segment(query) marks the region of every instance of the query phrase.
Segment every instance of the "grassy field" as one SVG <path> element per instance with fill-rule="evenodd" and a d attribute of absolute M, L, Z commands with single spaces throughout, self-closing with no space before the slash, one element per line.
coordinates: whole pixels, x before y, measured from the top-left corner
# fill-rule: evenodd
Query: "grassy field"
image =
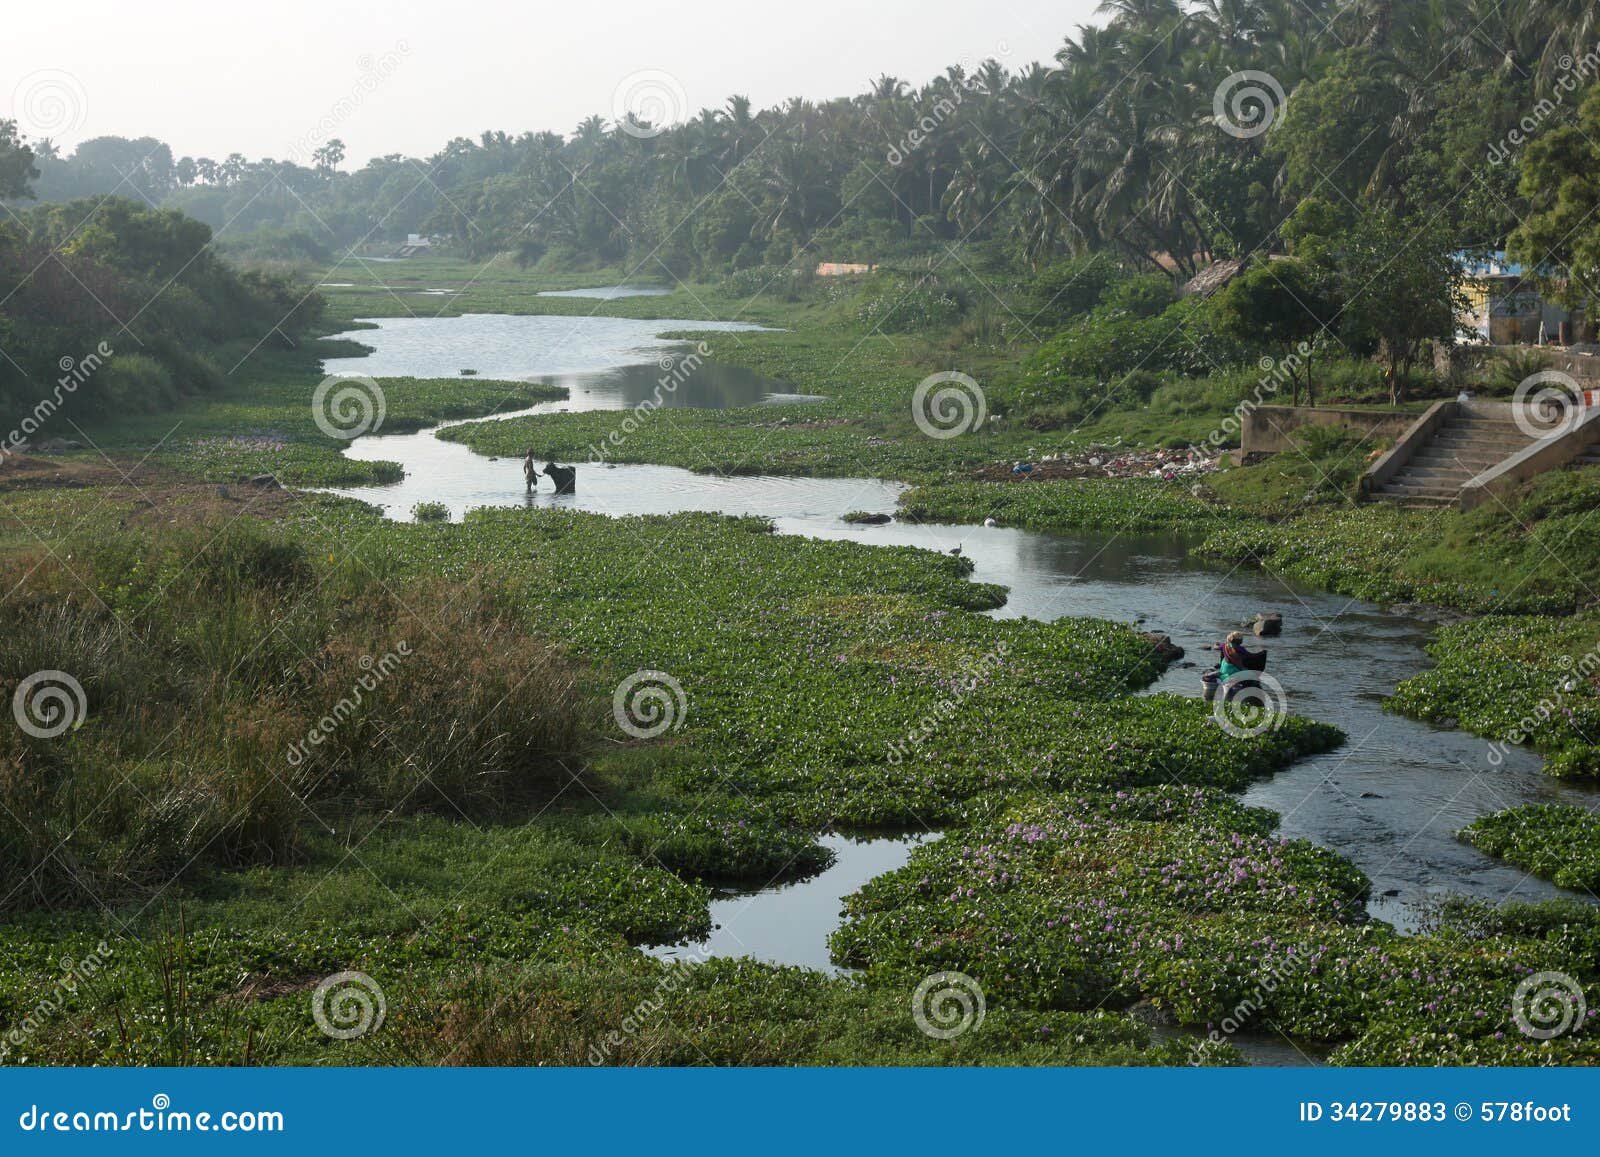
<path fill-rule="evenodd" d="M 1237 1009 L 1352 1064 L 1595 1063 L 1593 1032 L 1531 1044 L 1511 1025 L 1507 993 L 1530 971 L 1599 979 L 1600 914 L 1564 904 L 1442 918 L 1428 934 L 1405 939 L 1364 918 L 1365 879 L 1334 852 L 1274 837 L 1275 816 L 1239 806 L 1231 794 L 1344 737 L 1302 717 L 1252 737 L 1223 737 L 1202 703 L 1143 692 L 1160 668 L 1131 624 L 986 618 L 1005 597 L 950 555 L 772 535 L 764 520 L 703 515 L 614 519 L 566 511 L 483 510 L 460 522 L 388 523 L 360 504 L 239 483 L 258 472 L 303 485 L 383 481 L 393 467 L 345 461 L 310 405 L 329 344 L 253 352 L 219 395 L 175 413 L 90 427 L 97 450 L 9 462 L 0 474 L 0 563 L 6 571 L 0 694 L 45 668 L 74 676 L 84 704 L 61 734 L 8 733 L 0 747 L 0 914 L 0 1048 L 10 1063 L 1053 1063 L 1238 1063 L 1224 1031 Z M 1188 481 L 988 482 L 976 469 L 1117 437 L 1161 443 L 1203 438 L 1219 417 L 1209 391 L 1178 387 L 1073 432 L 1008 419 L 947 440 L 924 436 L 911 418 L 910 394 L 927 373 L 960 368 L 1004 395 L 1017 374 L 1014 350 L 832 328 L 833 304 L 772 295 L 746 314 L 791 331 L 715 339 L 715 354 L 830 397 L 823 404 L 698 413 L 639 427 L 617 457 L 737 472 L 868 474 L 914 481 L 906 515 L 1062 530 L 1173 530 L 1205 549 L 1351 594 L 1514 611 L 1571 611 L 1595 562 L 1581 531 L 1600 484 L 1589 471 L 1545 479 L 1504 512 L 1459 515 L 1352 506 L 1347 491 L 1367 447 L 1338 436 L 1307 443 L 1304 453 Z M 826 867 L 825 831 L 948 833 L 851 899 L 832 950 L 863 972 L 848 980 L 742 961 L 670 967 L 634 948 L 703 937 L 715 888 L 790 880 Z M 559 283 L 492 266 L 457 300 L 412 291 L 467 283 L 470 266 L 375 264 L 383 281 L 331 292 L 337 323 L 424 306 L 703 319 L 737 304 L 713 289 L 607 303 L 532 296 Z M 1480 648 L 1467 626 L 1441 638 L 1438 667 L 1400 690 L 1399 708 L 1492 731 L 1539 689 L 1501 676 L 1542 646 L 1578 655 L 1588 619 L 1548 619 L 1482 628 L 1506 652 L 1470 698 L 1456 694 Z M 541 396 L 534 386 L 467 380 L 384 380 L 387 431 L 491 412 Z M 920 979 L 952 969 L 974 977 L 989 999 L 983 1029 L 946 1043 L 918 1032 L 906 1005 Z M 307 1009 L 321 980 L 348 969 L 368 974 L 388 1002 L 382 1029 L 350 1042 L 319 1032 Z M 554 415 L 452 431 L 479 451 L 534 448 L 570 459 L 616 415 Z M 1188 1026 L 1179 1040 L 1150 1032 L 1160 1018 Z M 1262 1002 L 1262 977 L 1289 980 Z"/>

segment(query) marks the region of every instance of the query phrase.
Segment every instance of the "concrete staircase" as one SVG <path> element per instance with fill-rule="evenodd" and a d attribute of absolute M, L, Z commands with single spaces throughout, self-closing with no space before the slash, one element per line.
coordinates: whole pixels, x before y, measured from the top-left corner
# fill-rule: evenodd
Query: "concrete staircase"
<path fill-rule="evenodd" d="M 1418 443 L 1392 477 L 1372 491 L 1372 497 L 1405 504 L 1449 506 L 1457 503 L 1467 482 L 1534 444 L 1534 440 L 1517 427 L 1509 406 L 1464 408 L 1460 407 L 1437 423 L 1428 437 Z M 1590 454 L 1600 460 L 1600 451 L 1590 450 Z"/>

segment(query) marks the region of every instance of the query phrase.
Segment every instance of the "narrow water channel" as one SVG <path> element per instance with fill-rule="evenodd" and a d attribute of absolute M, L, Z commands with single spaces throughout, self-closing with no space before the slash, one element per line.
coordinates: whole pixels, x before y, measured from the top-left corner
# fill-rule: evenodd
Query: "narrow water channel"
<path fill-rule="evenodd" d="M 400 461 L 407 477 L 393 486 L 341 489 L 403 520 L 419 500 L 444 501 L 455 518 L 474 506 L 558 506 L 612 515 L 707 511 L 771 516 L 780 533 L 947 550 L 958 546 L 975 564 L 974 580 L 999 583 L 1011 592 L 999 617 L 1089 616 L 1131 622 L 1169 634 L 1197 665 L 1173 667 L 1151 691 L 1197 695 L 1207 647 L 1260 611 L 1278 611 L 1286 620 L 1283 636 L 1269 641 L 1271 673 L 1284 685 L 1290 711 L 1340 726 L 1350 738 L 1339 750 L 1304 760 L 1247 790 L 1245 802 L 1279 811 L 1283 835 L 1312 839 L 1345 855 L 1373 879 L 1372 913 L 1404 930 L 1415 929 L 1431 899 L 1450 892 L 1489 900 L 1538 899 L 1569 893 L 1494 860 L 1454 838 L 1459 827 L 1488 812 L 1533 801 L 1593 804 L 1593 792 L 1544 775 L 1539 757 L 1519 748 L 1491 767 L 1485 740 L 1384 713 L 1381 703 L 1398 682 L 1429 665 L 1422 649 L 1437 623 L 1422 613 L 1384 608 L 1288 583 L 1256 569 L 1219 570 L 1194 560 L 1185 542 L 1170 536 L 1045 535 L 1001 527 L 844 523 L 847 511 L 893 512 L 902 486 L 868 479 L 727 478 L 658 466 L 580 466 L 576 495 L 526 494 L 518 461 L 478 455 L 427 432 L 361 438 L 349 448 L 351 458 Z M 654 370 L 636 357 L 670 347 L 653 332 L 704 327 L 694 322 L 641 322 L 603 335 L 581 328 L 586 353 L 486 351 L 484 332 L 506 335 L 505 319 L 459 318 L 353 334 L 378 349 L 372 358 L 329 363 L 330 372 L 425 375 L 442 365 L 480 363 L 486 376 L 572 375 L 573 396 L 522 413 L 627 407 L 624 365 Z M 828 837 L 838 857 L 834 867 L 808 881 L 720 899 L 713 906 L 714 933 L 708 943 L 656 950 L 664 954 L 741 955 L 829 970 L 825 938 L 837 924 L 841 897 L 910 856 L 910 842 Z M 689 384 L 683 405 L 742 405 L 707 381 L 705 390 Z M 761 380 L 740 387 L 783 401 L 784 384 Z M 539 326 L 541 341 L 560 332 Z"/>

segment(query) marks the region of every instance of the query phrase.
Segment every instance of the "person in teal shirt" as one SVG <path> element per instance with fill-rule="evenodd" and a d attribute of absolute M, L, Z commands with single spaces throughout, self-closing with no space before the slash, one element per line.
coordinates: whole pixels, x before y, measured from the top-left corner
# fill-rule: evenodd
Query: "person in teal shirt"
<path fill-rule="evenodd" d="M 1258 669 L 1248 665 L 1248 661 L 1257 657 L 1244 647 L 1244 637 L 1242 632 L 1234 631 L 1228 635 L 1225 642 L 1221 647 L 1221 661 L 1219 667 L 1219 678 L 1225 682 L 1232 676 L 1241 671 Z"/>

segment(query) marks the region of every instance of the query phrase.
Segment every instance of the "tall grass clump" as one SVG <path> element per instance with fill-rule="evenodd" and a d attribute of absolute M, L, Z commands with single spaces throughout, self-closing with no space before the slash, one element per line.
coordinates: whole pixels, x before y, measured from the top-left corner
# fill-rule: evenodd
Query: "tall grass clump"
<path fill-rule="evenodd" d="M 0 733 L 0 910 L 79 903 L 157 887 L 196 866 L 294 862 L 308 825 L 328 829 L 356 815 L 433 811 L 489 817 L 564 787 L 584 743 L 584 719 L 595 717 L 576 688 L 575 672 L 560 650 L 532 633 L 513 593 L 494 581 L 381 583 L 364 570 L 313 559 L 303 545 L 279 531 L 240 521 L 218 533 L 213 527 L 128 533 L 113 543 L 0 559 L 0 581 L 11 594 L 0 605 L 0 697 L 20 713 L 45 684 L 22 686 L 42 671 L 66 691 L 56 704 L 71 725 L 27 728 L 7 717 Z"/>

